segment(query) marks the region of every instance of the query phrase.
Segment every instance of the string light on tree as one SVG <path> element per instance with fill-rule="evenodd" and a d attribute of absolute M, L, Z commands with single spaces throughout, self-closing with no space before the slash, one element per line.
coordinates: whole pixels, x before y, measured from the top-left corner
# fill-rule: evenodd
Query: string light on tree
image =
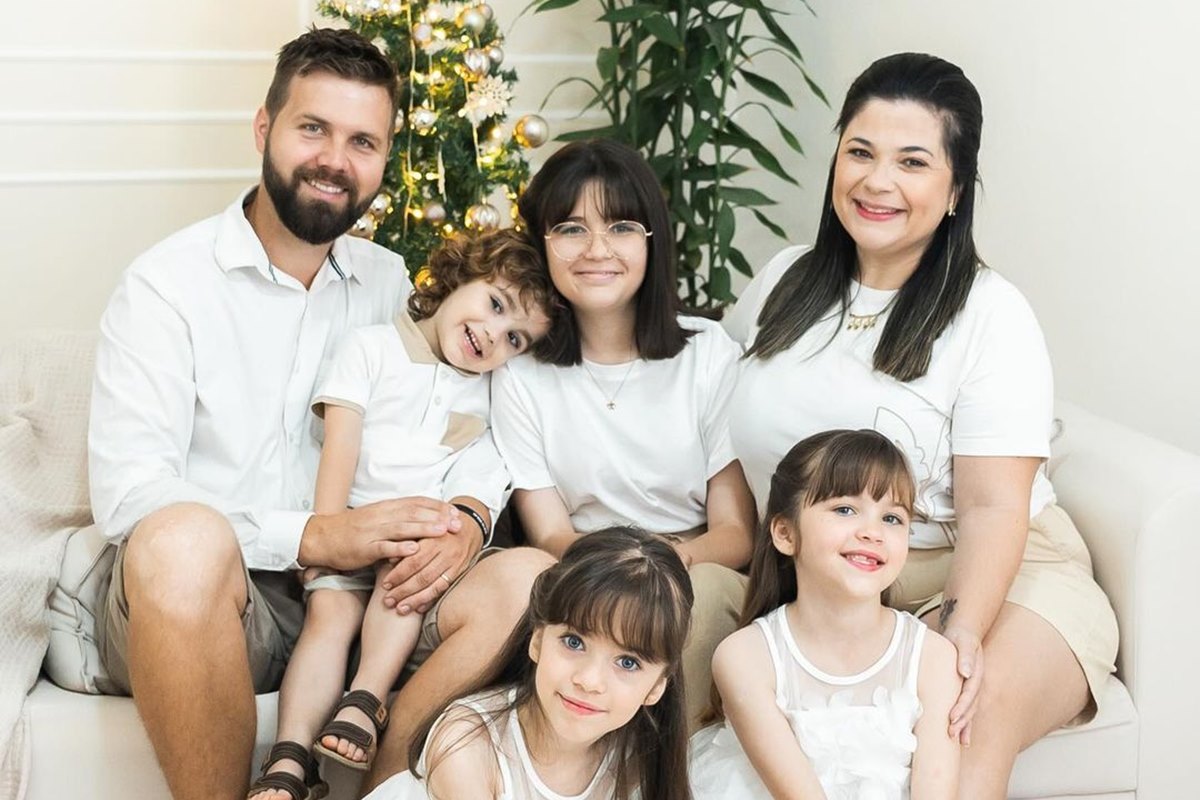
<path fill-rule="evenodd" d="M 427 254 L 446 236 L 462 230 L 480 231 L 498 228 L 506 216 L 492 202 L 501 191 L 511 204 L 530 176 L 523 150 L 542 145 L 549 137 L 549 127 L 543 118 L 528 114 L 515 124 L 506 121 L 517 73 L 504 67 L 504 44 L 493 8 L 485 2 L 428 2 L 421 0 L 318 0 L 321 14 L 339 19 L 374 42 L 394 61 L 402 80 L 392 151 L 381 191 L 353 231 L 404 255 L 415 280 L 427 262 Z"/>

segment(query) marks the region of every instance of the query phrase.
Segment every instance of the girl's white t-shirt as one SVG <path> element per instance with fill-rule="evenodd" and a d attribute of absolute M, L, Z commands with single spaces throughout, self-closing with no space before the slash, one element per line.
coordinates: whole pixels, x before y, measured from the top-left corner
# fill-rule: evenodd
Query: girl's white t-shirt
<path fill-rule="evenodd" d="M 492 424 L 497 444 L 513 478 L 513 489 L 556 488 L 578 532 L 588 532 L 619 524 L 632 524 L 653 533 L 681 532 L 706 524 L 707 481 L 734 459 L 728 431 L 729 400 L 741 351 L 716 321 L 681 315 L 678 322 L 686 329 L 697 331 L 675 358 L 606 365 L 592 363 L 563 367 L 542 363 L 528 356 L 517 357 L 494 373 L 492 385 Z"/>
<path fill-rule="evenodd" d="M 734 448 L 755 496 L 760 514 L 765 510 L 771 476 L 782 457 L 797 442 L 810 435 L 833 428 L 874 429 L 891 438 L 907 455 L 917 484 L 916 511 L 910 545 L 919 549 L 953 546 L 957 539 L 954 522 L 952 456 L 991 456 L 1048 457 L 1053 421 L 1053 386 L 1050 362 L 1043 335 L 1027 301 L 1013 285 L 990 269 L 981 268 L 963 309 L 934 344 L 929 372 L 906 384 L 873 369 L 872 358 L 896 292 L 852 284 L 850 313 L 863 316 L 883 311 L 873 328 L 851 330 L 834 309 L 786 351 L 766 360 L 751 357 L 744 362 L 733 397 L 730 427 Z M 773 258 L 747 288 L 725 323 L 732 336 L 748 346 L 757 334 L 760 309 L 781 277 L 807 247 L 790 247 Z M 1055 500 L 1053 490 L 1043 468 L 1035 475 L 1029 514 L 1034 516 Z"/>

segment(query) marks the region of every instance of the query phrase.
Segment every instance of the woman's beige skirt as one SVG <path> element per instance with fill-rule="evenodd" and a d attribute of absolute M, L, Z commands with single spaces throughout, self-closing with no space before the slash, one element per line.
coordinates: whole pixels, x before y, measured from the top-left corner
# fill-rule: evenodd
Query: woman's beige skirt
<path fill-rule="evenodd" d="M 1108 675 L 1114 671 L 1118 642 L 1118 630 L 1115 614 L 1107 597 L 1094 579 L 1090 556 L 1083 540 L 1069 516 L 1057 505 L 1051 504 L 1032 520 L 1023 559 L 1006 600 L 1032 611 L 1048 621 L 1064 639 L 1082 667 L 1092 696 L 1090 705 L 1072 724 L 1081 724 L 1096 714 L 1096 704 Z M 912 549 L 901 575 L 884 596 L 889 605 L 921 616 L 939 607 L 953 553 L 953 547 L 932 550 Z"/>

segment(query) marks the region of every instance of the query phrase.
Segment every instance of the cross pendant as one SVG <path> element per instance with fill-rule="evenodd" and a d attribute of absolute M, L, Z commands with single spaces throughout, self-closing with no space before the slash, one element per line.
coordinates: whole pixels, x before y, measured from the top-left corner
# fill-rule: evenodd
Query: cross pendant
<path fill-rule="evenodd" d="M 608 401 L 607 403 L 607 407 L 610 411 L 615 409 L 615 401 Z"/>

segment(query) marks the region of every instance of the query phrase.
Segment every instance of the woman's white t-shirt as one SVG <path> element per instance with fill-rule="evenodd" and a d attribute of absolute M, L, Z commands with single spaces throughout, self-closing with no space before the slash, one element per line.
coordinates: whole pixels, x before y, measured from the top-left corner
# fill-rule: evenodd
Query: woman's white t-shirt
<path fill-rule="evenodd" d="M 683 328 L 697 331 L 675 358 L 606 365 L 591 362 L 565 368 L 540 362 L 528 356 L 516 357 L 494 373 L 492 385 L 492 424 L 496 441 L 512 475 L 514 489 L 556 488 L 578 532 L 587 532 L 618 524 L 632 524 L 654 533 L 682 532 L 706 524 L 707 481 L 734 459 L 728 431 L 728 407 L 741 349 L 716 322 L 699 317 L 679 316 Z"/>
<path fill-rule="evenodd" d="M 1048 457 L 1053 421 L 1053 388 L 1050 362 L 1042 332 L 1027 301 L 1012 284 L 990 269 L 980 269 L 964 307 L 934 344 L 928 373 L 906 384 L 873 369 L 872 358 L 896 292 L 852 284 L 850 313 L 862 316 L 883 312 L 873 328 L 850 330 L 834 308 L 786 351 L 768 359 L 746 359 L 732 399 L 730 427 L 734 450 L 744 469 L 761 514 L 765 509 L 771 476 L 782 457 L 797 442 L 810 435 L 833 428 L 872 428 L 891 438 L 907 455 L 917 484 L 916 513 L 910 545 L 919 549 L 952 546 L 955 542 L 952 472 L 952 456 L 989 456 Z M 725 323 L 732 336 L 748 346 L 757 334 L 760 309 L 781 277 L 807 248 L 791 247 L 776 255 L 750 284 Z M 1030 513 L 1033 517 L 1055 499 L 1043 469 L 1038 471 L 1033 485 Z"/>

